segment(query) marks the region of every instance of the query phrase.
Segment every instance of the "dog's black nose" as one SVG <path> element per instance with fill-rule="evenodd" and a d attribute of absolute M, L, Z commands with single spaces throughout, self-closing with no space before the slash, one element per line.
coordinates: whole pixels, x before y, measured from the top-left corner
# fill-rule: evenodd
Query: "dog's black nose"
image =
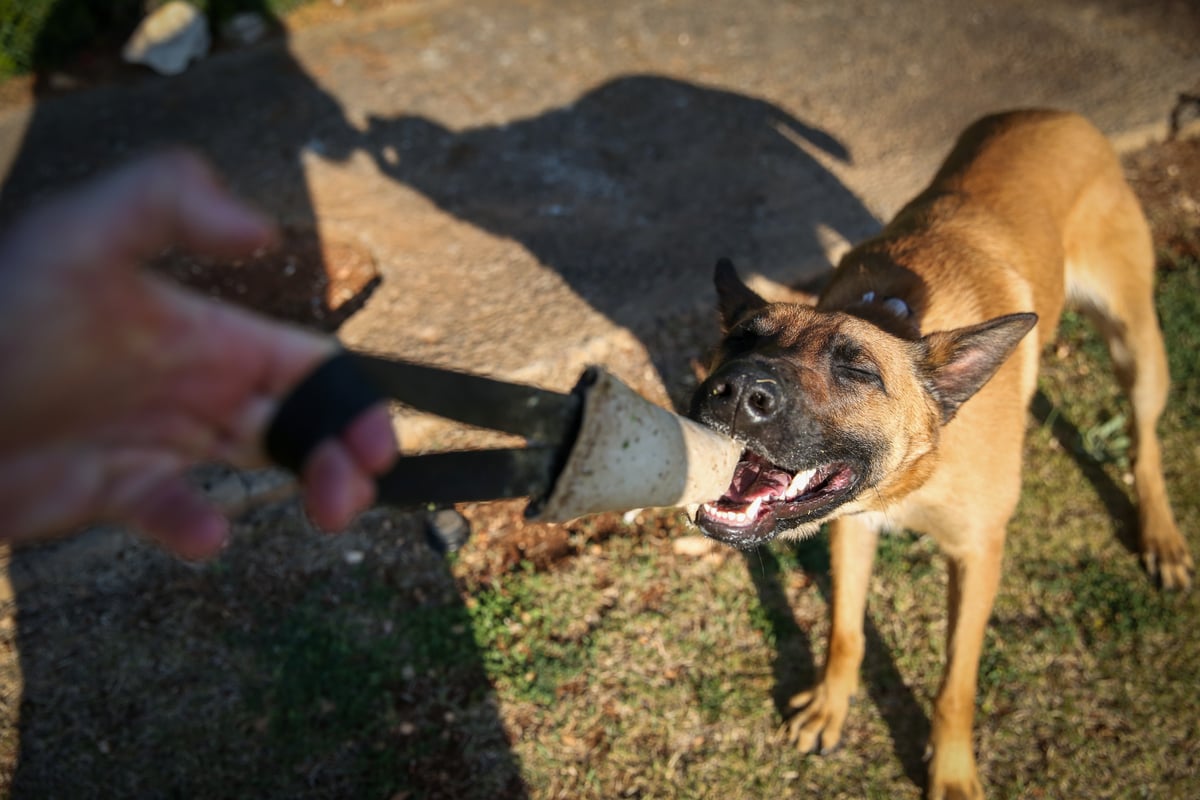
<path fill-rule="evenodd" d="M 693 416 L 699 419 L 722 423 L 732 432 L 748 433 L 776 418 L 785 406 L 785 394 L 776 376 L 763 366 L 751 363 L 730 363 L 722 367 L 705 381 L 697 391 L 693 404 Z"/>

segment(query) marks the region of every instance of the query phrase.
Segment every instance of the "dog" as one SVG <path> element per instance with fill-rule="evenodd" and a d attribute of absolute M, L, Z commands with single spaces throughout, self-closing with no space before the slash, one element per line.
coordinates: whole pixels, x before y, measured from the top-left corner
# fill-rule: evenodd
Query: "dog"
<path fill-rule="evenodd" d="M 1035 389 L 1040 349 L 1051 339 L 1064 306 L 1071 303 L 1092 319 L 1104 335 L 1121 385 L 1131 400 L 1141 557 L 1148 571 L 1168 589 L 1190 588 L 1194 562 L 1170 512 L 1155 425 L 1167 401 L 1168 371 L 1152 295 L 1155 260 L 1148 225 L 1110 144 L 1086 119 L 1072 113 L 1027 109 L 983 118 L 965 130 L 931 183 L 876 236 L 851 249 L 842 259 L 814 305 L 768 302 L 745 285 L 727 259 L 718 263 L 715 277 L 723 334 L 707 377 L 694 393 L 689 414 L 695 420 L 743 442 L 746 449 L 727 492 L 696 510 L 696 524 L 709 536 L 740 548 L 756 547 L 777 536 L 806 537 L 828 522 L 832 580 L 832 624 L 826 661 L 816 686 L 792 698 L 786 732 L 802 751 L 827 752 L 838 745 L 863 656 L 866 594 L 879 532 L 908 528 L 934 537 L 949 562 L 948 659 L 935 703 L 928 754 L 929 798 L 982 798 L 972 740 L 978 664 L 986 625 L 999 583 L 1006 525 L 1018 502 L 1026 411 Z"/>

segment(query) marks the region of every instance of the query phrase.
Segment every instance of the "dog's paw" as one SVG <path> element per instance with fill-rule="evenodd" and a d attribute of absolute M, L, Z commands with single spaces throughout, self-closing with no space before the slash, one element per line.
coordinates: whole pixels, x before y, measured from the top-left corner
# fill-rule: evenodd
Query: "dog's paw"
<path fill-rule="evenodd" d="M 929 792 L 927 796 L 929 800 L 985 800 L 982 788 L 977 778 L 967 783 L 949 783 L 935 786 L 931 784 Z"/>
<path fill-rule="evenodd" d="M 833 691 L 827 683 L 820 683 L 811 690 L 794 695 L 789 701 L 788 708 L 795 713 L 783 724 L 786 739 L 804 753 L 830 754 L 838 748 L 849 705 L 849 693 Z"/>
<path fill-rule="evenodd" d="M 1195 571 L 1195 565 L 1186 542 L 1175 527 L 1171 524 L 1167 535 L 1154 536 L 1143 534 L 1141 561 L 1149 576 L 1164 589 L 1170 591 L 1187 591 L 1191 588 Z"/>
<path fill-rule="evenodd" d="M 927 794 L 928 800 L 984 800 L 984 794 L 981 782 L 978 777 L 976 763 L 970 745 L 953 745 L 936 748 L 932 746 L 925 756 L 929 762 L 929 780 Z"/>

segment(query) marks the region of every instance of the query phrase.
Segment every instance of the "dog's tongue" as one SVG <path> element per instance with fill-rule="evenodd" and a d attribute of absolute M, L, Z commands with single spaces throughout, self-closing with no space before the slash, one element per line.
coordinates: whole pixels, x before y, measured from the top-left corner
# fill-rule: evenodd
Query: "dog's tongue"
<path fill-rule="evenodd" d="M 721 502 L 732 504 L 748 504 L 760 497 L 766 497 L 770 495 L 782 496 L 790 484 L 792 476 L 786 472 L 777 469 L 756 455 L 750 454 L 738 464 L 730 488 L 722 498 Z"/>

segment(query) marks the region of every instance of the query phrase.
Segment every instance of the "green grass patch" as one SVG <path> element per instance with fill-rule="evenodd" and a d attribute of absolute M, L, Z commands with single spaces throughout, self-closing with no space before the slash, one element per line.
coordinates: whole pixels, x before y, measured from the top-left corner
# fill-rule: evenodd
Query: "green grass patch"
<path fill-rule="evenodd" d="M 32 72 L 64 67 L 84 53 L 116 53 L 141 20 L 147 7 L 158 7 L 167 1 L 161 0 L 148 4 L 141 0 L 0 0 L 0 79 Z M 213 32 L 218 32 L 224 22 L 237 13 L 256 12 L 268 18 L 278 18 L 314 0 L 192 0 L 193 4 L 208 15 Z"/>
<path fill-rule="evenodd" d="M 475 644 L 479 647 L 488 675 L 523 701 L 545 706 L 555 703 L 561 686 L 579 675 L 589 663 L 589 646 L 594 626 L 601 622 L 594 609 L 596 599 L 573 592 L 567 603 L 562 602 L 562 589 L 526 564 L 521 572 L 499 585 L 478 592 L 468 601 Z"/>

